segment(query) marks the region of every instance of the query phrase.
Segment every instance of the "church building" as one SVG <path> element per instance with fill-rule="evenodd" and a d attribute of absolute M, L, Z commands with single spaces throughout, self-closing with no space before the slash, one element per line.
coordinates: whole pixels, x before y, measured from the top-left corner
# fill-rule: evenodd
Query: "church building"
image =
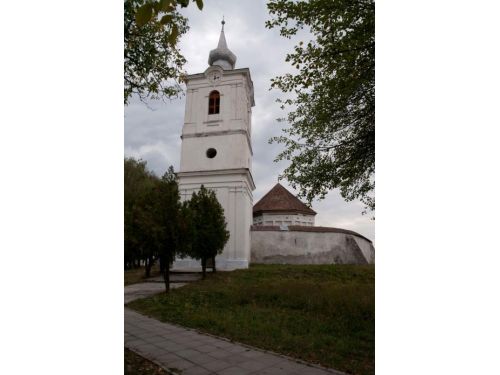
<path fill-rule="evenodd" d="M 254 207 L 252 193 L 255 189 L 252 173 L 252 109 L 255 105 L 253 85 L 249 68 L 235 68 L 236 55 L 228 48 L 224 32 L 224 20 L 222 27 L 217 47 L 209 52 L 208 67 L 204 72 L 188 75 L 185 80 L 187 86 L 185 115 L 182 134 L 180 169 L 177 175 L 181 200 L 188 200 L 201 186 L 214 191 L 223 209 L 230 237 L 222 253 L 216 257 L 217 270 L 231 270 L 248 267 L 250 262 L 269 263 L 318 264 L 325 263 L 374 263 L 374 249 L 371 241 L 356 233 L 348 230 L 315 226 L 315 212 L 278 183 Z M 173 269 L 200 269 L 200 262 L 193 259 L 175 259 Z"/>
<path fill-rule="evenodd" d="M 223 253 L 216 258 L 217 268 L 227 270 L 248 267 L 250 258 L 250 227 L 252 223 L 253 191 L 255 187 L 252 174 L 251 118 L 252 108 L 255 104 L 252 79 L 248 68 L 235 69 L 236 57 L 228 48 L 224 32 L 224 20 L 217 47 L 210 52 L 208 62 L 209 66 L 203 73 L 193 74 L 186 77 L 187 90 L 185 116 L 182 134 L 180 169 L 177 175 L 182 200 L 189 200 L 194 192 L 204 185 L 206 189 L 214 190 L 219 201 L 223 207 L 230 236 Z M 175 262 L 174 267 L 185 268 L 199 267 L 199 262 L 191 259 L 180 259 Z"/>

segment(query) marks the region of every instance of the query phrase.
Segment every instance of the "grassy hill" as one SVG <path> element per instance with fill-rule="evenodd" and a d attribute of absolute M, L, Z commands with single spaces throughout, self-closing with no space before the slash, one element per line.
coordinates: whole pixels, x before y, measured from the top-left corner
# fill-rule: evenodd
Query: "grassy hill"
<path fill-rule="evenodd" d="M 182 288 L 173 290 L 169 297 L 163 294 L 132 302 L 128 306 L 160 320 L 174 323 L 232 339 L 239 342 L 280 353 L 354 374 L 361 375 L 374 374 L 375 310 L 374 282 L 375 272 L 373 265 L 253 265 L 250 269 L 219 273 L 209 276 L 206 280 L 193 283 Z"/>

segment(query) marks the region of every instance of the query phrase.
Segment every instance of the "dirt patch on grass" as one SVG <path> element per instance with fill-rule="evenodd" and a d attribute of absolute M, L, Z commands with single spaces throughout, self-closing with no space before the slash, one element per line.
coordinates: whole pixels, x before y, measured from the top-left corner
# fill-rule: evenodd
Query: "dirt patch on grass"
<path fill-rule="evenodd" d="M 148 360 L 134 352 L 126 348 L 125 347 L 125 352 L 124 375 L 169 375 L 172 374 L 154 363 Z"/>

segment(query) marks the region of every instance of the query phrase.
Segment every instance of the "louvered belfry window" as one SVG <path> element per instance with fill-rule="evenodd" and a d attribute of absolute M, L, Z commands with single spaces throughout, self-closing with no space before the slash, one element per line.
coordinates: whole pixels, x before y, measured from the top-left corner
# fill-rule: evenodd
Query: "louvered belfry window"
<path fill-rule="evenodd" d="M 220 110 L 220 95 L 218 91 L 212 91 L 209 96 L 209 114 L 218 114 Z"/>

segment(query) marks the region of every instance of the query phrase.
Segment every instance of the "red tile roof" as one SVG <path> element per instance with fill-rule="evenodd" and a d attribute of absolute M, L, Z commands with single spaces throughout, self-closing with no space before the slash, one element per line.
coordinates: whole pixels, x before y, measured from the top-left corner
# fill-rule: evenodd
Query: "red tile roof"
<path fill-rule="evenodd" d="M 285 188 L 281 184 L 277 183 L 274 187 L 255 204 L 253 208 L 253 215 L 256 216 L 264 212 L 281 212 L 302 213 L 310 215 L 316 215 L 316 212 L 302 202 Z"/>

